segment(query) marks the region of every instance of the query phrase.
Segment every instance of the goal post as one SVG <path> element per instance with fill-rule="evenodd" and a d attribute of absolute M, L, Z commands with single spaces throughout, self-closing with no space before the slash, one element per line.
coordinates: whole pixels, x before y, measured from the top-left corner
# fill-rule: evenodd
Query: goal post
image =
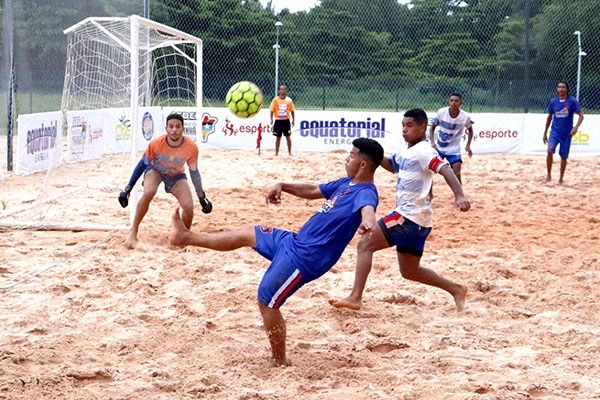
<path fill-rule="evenodd" d="M 131 171 L 139 160 L 140 144 L 136 143 L 138 135 L 143 129 L 140 113 L 143 107 L 172 106 L 201 108 L 203 95 L 202 78 L 202 40 L 172 27 L 135 15 L 127 17 L 89 17 L 63 31 L 67 38 L 67 57 L 61 109 L 67 122 L 67 112 L 121 108 L 128 110 L 130 126 Z M 133 219 L 137 202 L 137 190 L 133 190 L 130 199 L 130 224 Z M 86 140 L 74 138 L 80 142 Z"/>

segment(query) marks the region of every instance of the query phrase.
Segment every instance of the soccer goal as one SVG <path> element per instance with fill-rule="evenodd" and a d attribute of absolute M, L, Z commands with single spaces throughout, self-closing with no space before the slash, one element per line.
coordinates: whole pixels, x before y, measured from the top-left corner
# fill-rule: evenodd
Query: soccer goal
<path fill-rule="evenodd" d="M 152 135 L 147 124 L 152 123 L 161 134 L 163 120 L 148 121 L 143 111 L 149 107 L 192 107 L 199 109 L 202 104 L 202 40 L 194 36 L 160 23 L 137 16 L 126 17 L 88 18 L 65 30 L 67 37 L 67 58 L 62 103 L 62 111 L 69 127 L 67 131 L 67 151 L 70 162 L 97 157 L 97 153 L 114 154 L 130 151 L 132 168 L 138 163 L 139 155 Z M 119 118 L 119 132 L 110 134 L 112 127 L 104 128 L 102 149 L 92 146 L 94 132 L 85 132 L 87 122 L 79 110 L 126 109 Z M 137 201 L 137 190 L 133 190 L 130 201 L 131 222 Z"/>
<path fill-rule="evenodd" d="M 94 17 L 83 20 L 63 31 L 67 37 L 67 56 L 61 110 L 63 129 L 52 119 L 51 123 L 36 120 L 31 131 L 38 131 L 37 127 L 55 126 L 60 136 L 66 131 L 66 146 L 58 150 L 60 161 L 49 168 L 40 192 L 34 200 L 32 192 L 23 202 L 24 206 L 15 208 L 10 216 L 15 218 L 17 228 L 45 229 L 44 227 L 76 227 L 79 231 L 87 227 L 126 227 L 133 220 L 140 184 L 132 191 L 129 206 L 129 220 L 118 204 L 117 197 L 152 136 L 162 134 L 164 125 L 162 110 L 175 111 L 192 107 L 199 113 L 202 103 L 202 40 L 194 36 L 160 23 L 137 16 L 123 17 Z M 48 157 L 45 152 L 35 157 Z"/>

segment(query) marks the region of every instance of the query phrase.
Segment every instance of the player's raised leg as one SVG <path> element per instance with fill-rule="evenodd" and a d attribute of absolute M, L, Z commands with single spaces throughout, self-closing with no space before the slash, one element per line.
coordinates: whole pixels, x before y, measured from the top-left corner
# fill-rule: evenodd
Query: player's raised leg
<path fill-rule="evenodd" d="M 172 217 L 170 236 L 170 244 L 178 246 L 186 246 L 188 245 L 207 248 L 219 251 L 228 251 L 244 247 L 255 247 L 256 243 L 255 228 L 251 226 L 229 231 L 207 233 L 201 232 L 193 232 L 187 228 L 181 218 L 179 208 L 177 208 Z"/>

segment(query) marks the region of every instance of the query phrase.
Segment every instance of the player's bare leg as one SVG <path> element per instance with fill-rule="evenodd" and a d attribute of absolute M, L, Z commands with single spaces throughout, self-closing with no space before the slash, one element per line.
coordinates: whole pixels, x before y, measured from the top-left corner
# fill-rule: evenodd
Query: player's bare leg
<path fill-rule="evenodd" d="M 275 149 L 275 155 L 276 157 L 279 153 L 280 146 L 281 140 L 281 136 L 276 136 Z"/>
<path fill-rule="evenodd" d="M 247 227 L 232 231 L 228 231 L 207 233 L 190 231 L 185 225 L 180 215 L 178 207 L 173 214 L 172 219 L 169 239 L 171 244 L 182 247 L 188 245 L 206 248 L 219 251 L 228 251 L 237 249 L 243 247 L 256 247 L 256 242 L 255 232 L 253 226 Z"/>
<path fill-rule="evenodd" d="M 373 234 L 361 236 L 357 248 L 357 258 L 354 283 L 350 295 L 340 300 L 330 299 L 328 301 L 333 307 L 340 308 L 346 308 L 354 310 L 359 310 L 362 305 L 362 296 L 368 276 L 372 267 L 372 263 L 373 253 L 379 250 L 390 247 L 381 229 L 378 224 L 373 230 Z"/>
<path fill-rule="evenodd" d="M 421 257 L 406 253 L 398 253 L 398 259 L 401 273 L 404 278 L 440 288 L 450 293 L 453 297 L 458 311 L 462 311 L 464 308 L 468 289 L 466 286 L 455 283 L 439 275 L 432 270 L 426 268 L 420 267 L 420 261 Z"/>
<path fill-rule="evenodd" d="M 279 309 L 272 309 L 259 301 L 258 304 L 263 320 L 264 327 L 270 343 L 272 354 L 272 358 L 271 362 L 272 366 L 285 366 L 290 365 L 286 358 L 286 325 L 282 315 Z"/>
<path fill-rule="evenodd" d="M 551 180 L 551 173 L 553 161 L 553 153 L 549 152 L 547 154 L 546 167 L 547 165 L 547 173 L 546 182 L 550 182 Z"/>
<path fill-rule="evenodd" d="M 162 180 L 160 176 L 157 172 L 152 170 L 148 172 L 144 178 L 144 191 L 136 206 L 136 210 L 130 233 L 124 245 L 129 249 L 134 249 L 138 243 L 138 235 L 139 227 L 149 208 L 150 203 L 154 197 L 157 191 L 159 185 Z"/>
<path fill-rule="evenodd" d="M 561 158 L 560 171 L 560 175 L 558 183 L 560 185 L 564 184 L 563 183 L 564 174 L 566 169 L 567 163 L 567 159 L 565 158 Z"/>
<path fill-rule="evenodd" d="M 457 178 L 459 182 L 462 186 L 461 171 L 462 162 L 455 162 L 455 163 L 451 165 L 451 167 Z"/>
<path fill-rule="evenodd" d="M 292 154 L 292 145 L 291 136 L 286 136 L 286 139 L 288 151 L 289 156 L 293 155 Z"/>

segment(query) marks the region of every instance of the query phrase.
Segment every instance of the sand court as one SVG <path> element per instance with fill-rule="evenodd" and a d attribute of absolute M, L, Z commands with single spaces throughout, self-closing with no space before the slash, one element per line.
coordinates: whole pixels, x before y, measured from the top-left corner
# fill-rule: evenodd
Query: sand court
<path fill-rule="evenodd" d="M 287 323 L 289 368 L 269 368 L 270 350 L 256 302 L 256 289 L 269 262 L 249 248 L 228 252 L 169 246 L 169 227 L 176 200 L 160 189 L 140 227 L 138 249 L 125 249 L 126 229 L 83 229 L 95 226 L 121 227 L 128 224 L 129 212 L 118 205 L 117 196 L 129 177 L 129 155 L 110 156 L 98 161 L 61 165 L 50 178 L 44 173 L 18 176 L 4 172 L 0 192 L 0 271 L 0 399 L 309 399 L 600 399 L 600 296 L 600 161 L 598 157 L 573 157 L 569 161 L 563 186 L 557 186 L 558 163 L 555 159 L 555 181 L 545 184 L 545 156 L 475 155 L 463 164 L 463 186 L 473 208 L 465 214 L 453 209 L 453 196 L 440 175 L 435 178 L 434 228 L 425 248 L 422 264 L 470 288 L 465 311 L 457 314 L 453 300 L 446 292 L 402 279 L 393 248 L 377 252 L 363 299 L 363 308 L 358 311 L 334 309 L 326 300 L 348 295 L 353 281 L 357 236 L 330 272 L 299 290 L 281 309 Z M 344 175 L 345 151 L 274 156 L 272 151 L 206 149 L 202 153 L 201 171 L 206 193 L 215 206 L 212 214 L 202 214 L 196 200 L 193 230 L 220 231 L 258 223 L 296 231 L 321 206 L 321 200 L 306 201 L 286 194 L 279 206 L 265 204 L 264 193 L 276 181 L 321 183 Z M 379 217 L 394 209 L 396 176 L 381 169 L 375 175 L 380 196 Z M 37 230 L 32 226 L 19 229 L 7 223 L 61 223 L 76 229 Z M 45 204 L 38 202 L 42 191 L 56 198 Z"/>

